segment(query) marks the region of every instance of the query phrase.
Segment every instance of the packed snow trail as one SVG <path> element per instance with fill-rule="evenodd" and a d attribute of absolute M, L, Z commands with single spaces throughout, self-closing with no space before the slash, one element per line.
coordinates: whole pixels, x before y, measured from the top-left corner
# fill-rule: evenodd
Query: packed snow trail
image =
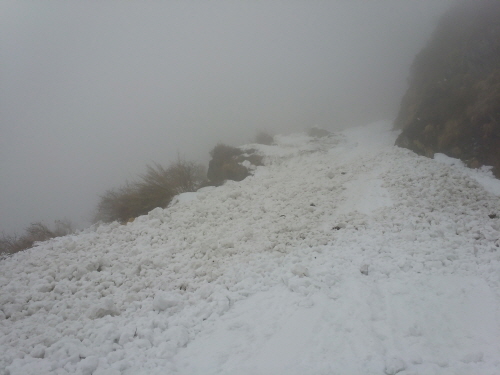
<path fill-rule="evenodd" d="M 50 374 L 171 374 L 184 375 L 239 374 L 244 375 L 329 374 L 500 374 L 500 205 L 496 191 L 497 182 L 486 169 L 472 172 L 442 156 L 433 161 L 392 146 L 396 136 L 389 123 L 376 123 L 316 140 L 300 134 L 277 137 L 275 146 L 249 145 L 265 156 L 265 167 L 257 167 L 252 178 L 179 196 L 168 209 L 157 209 L 127 225 L 112 224 L 91 228 L 78 235 L 55 239 L 0 262 L 0 375 Z"/>

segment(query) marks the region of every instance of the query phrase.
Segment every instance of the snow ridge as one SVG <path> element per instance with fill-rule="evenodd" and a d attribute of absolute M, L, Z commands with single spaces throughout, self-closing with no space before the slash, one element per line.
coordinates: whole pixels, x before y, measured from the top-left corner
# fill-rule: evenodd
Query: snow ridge
<path fill-rule="evenodd" d="M 481 178 L 473 178 L 463 166 L 430 160 L 393 146 L 396 136 L 389 123 L 382 122 L 333 134 L 327 138 L 314 139 L 301 134 L 277 137 L 276 146 L 248 145 L 264 155 L 265 164 L 245 180 L 180 196 L 166 209 L 156 209 L 126 225 L 110 224 L 88 229 L 77 235 L 57 238 L 0 262 L 0 375 L 53 374 L 253 374 L 498 374 L 500 370 L 500 202 L 490 187 L 495 183 L 488 171 L 477 171 Z"/>

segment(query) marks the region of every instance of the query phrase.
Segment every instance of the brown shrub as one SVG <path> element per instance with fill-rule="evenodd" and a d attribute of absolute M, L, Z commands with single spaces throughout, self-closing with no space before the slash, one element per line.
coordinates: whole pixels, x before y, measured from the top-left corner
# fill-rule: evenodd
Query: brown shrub
<path fill-rule="evenodd" d="M 41 242 L 46 241 L 52 238 L 64 236 L 75 232 L 69 220 L 56 220 L 54 229 L 52 230 L 47 226 L 41 222 L 36 222 L 29 225 L 25 230 L 24 235 L 20 236 L 16 234 L 10 235 L 3 234 L 0 238 L 0 254 L 12 254 L 32 247 L 37 242 Z"/>
<path fill-rule="evenodd" d="M 117 189 L 111 189 L 106 191 L 100 198 L 93 221 L 96 222 L 108 222 L 117 221 L 124 222 L 131 218 L 144 214 L 140 195 L 138 193 L 137 189 L 131 184 L 127 183 L 126 185 Z"/>
<path fill-rule="evenodd" d="M 127 184 L 122 188 L 109 190 L 101 197 L 97 208 L 97 212 L 94 218 L 94 222 L 102 221 L 107 222 L 118 221 L 124 223 L 135 217 L 147 214 L 148 212 L 157 207 L 166 207 L 175 195 L 185 192 L 195 191 L 204 183 L 205 177 L 204 167 L 198 164 L 182 160 L 178 160 L 177 162 L 165 168 L 158 164 L 148 165 L 145 173 L 141 176 L 138 182 Z"/>

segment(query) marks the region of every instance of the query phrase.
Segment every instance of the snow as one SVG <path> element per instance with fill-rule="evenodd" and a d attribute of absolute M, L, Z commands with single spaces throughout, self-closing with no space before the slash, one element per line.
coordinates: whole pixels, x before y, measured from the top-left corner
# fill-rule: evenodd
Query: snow
<path fill-rule="evenodd" d="M 276 137 L 276 146 L 246 145 L 264 156 L 264 165 L 243 181 L 181 195 L 166 209 L 158 208 L 126 225 L 112 224 L 93 227 L 75 235 L 54 239 L 0 261 L 0 375 L 53 374 L 125 375 L 134 374 L 212 375 L 377 374 L 500 374 L 500 208 L 498 183 L 487 169 L 473 171 L 442 155 L 430 160 L 393 146 L 397 133 L 391 131 L 391 123 L 381 122 L 316 139 L 300 134 Z"/>
<path fill-rule="evenodd" d="M 434 159 L 439 162 L 447 165 L 454 166 L 461 170 L 469 176 L 475 180 L 487 190 L 491 193 L 496 195 L 500 195 L 500 180 L 496 179 L 491 171 L 492 167 L 484 166 L 478 169 L 467 169 L 462 161 L 458 159 L 452 158 L 444 154 L 437 153 L 434 155 Z"/>

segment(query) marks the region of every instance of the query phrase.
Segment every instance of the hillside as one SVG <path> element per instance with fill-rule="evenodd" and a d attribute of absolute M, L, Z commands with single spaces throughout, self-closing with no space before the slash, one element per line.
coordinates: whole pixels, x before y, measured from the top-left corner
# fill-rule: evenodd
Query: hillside
<path fill-rule="evenodd" d="M 500 2 L 496 0 L 478 0 L 476 1 L 457 1 L 454 5 L 442 18 L 427 46 L 418 54 L 413 63 L 409 81 L 409 88 L 402 101 L 398 117 L 395 124 L 403 132 L 397 140 L 398 145 L 412 150 L 422 155 L 432 157 L 436 153 L 444 153 L 452 157 L 461 159 L 469 166 L 474 168 L 484 165 L 493 166 L 495 175 L 500 178 L 500 21 Z"/>
<path fill-rule="evenodd" d="M 248 145 L 242 149 L 257 149 L 265 163 L 244 180 L 181 195 L 166 209 L 156 209 L 126 225 L 113 224 L 90 228 L 79 234 L 54 239 L 0 261 L 0 375 L 81 374 L 85 375 L 220 374 L 262 375 L 345 374 L 500 374 L 500 184 L 487 168 L 472 170 L 441 154 L 435 160 L 417 156 L 411 151 L 393 146 L 398 133 L 390 130 L 393 124 L 381 122 L 315 139 L 301 134 L 276 137 L 276 146 Z"/>

